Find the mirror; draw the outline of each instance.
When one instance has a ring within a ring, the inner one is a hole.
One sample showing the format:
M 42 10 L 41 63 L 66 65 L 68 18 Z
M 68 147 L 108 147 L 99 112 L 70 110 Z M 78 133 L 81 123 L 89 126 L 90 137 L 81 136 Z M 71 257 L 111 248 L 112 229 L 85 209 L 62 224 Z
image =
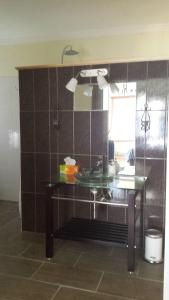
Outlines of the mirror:
M 92 84 L 78 84 L 74 95 L 74 111 L 82 111 L 101 110 L 106 110 L 108 109 L 106 105 L 105 107 L 105 100 L 104 91 L 99 89 L 97 84 L 92 83 Z
M 120 83 L 116 84 L 119 89 L 113 92 L 109 87 L 108 96 L 109 97 L 108 114 L 109 118 L 108 123 L 108 129 L 109 160 L 117 161 L 121 169 L 127 168 L 129 166 L 127 173 L 131 172 L 131 175 L 133 175 L 135 171 L 131 166 L 134 166 L 135 162 L 135 125 L 136 103 L 136 82 L 132 82 L 128 83 Z
M 108 111 L 108 157 L 109 161 L 117 161 L 119 166 L 121 170 L 129 166 L 134 166 L 135 156 L 135 124 L 136 102 L 136 82 L 130 82 L 128 83 L 122 82 L 118 83 L 112 83 L 107 87 L 102 90 L 99 89 L 97 84 L 79 84 L 76 89 L 74 96 L 74 111 L 91 111 L 95 110 L 104 111 Z

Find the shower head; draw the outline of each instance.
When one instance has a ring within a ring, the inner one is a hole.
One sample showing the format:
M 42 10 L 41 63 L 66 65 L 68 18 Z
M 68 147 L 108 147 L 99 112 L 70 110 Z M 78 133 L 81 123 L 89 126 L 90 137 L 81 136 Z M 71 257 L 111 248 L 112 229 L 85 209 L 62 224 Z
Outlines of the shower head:
M 65 55 L 72 56 L 73 55 L 77 55 L 79 52 L 73 49 L 72 50 L 72 46 L 70 49 L 65 51 Z
M 71 48 L 73 47 L 70 45 L 66 45 L 68 46 L 65 46 L 62 52 L 61 61 L 62 65 L 63 63 L 64 55 L 71 56 L 80 54 L 79 53 L 79 52 Z

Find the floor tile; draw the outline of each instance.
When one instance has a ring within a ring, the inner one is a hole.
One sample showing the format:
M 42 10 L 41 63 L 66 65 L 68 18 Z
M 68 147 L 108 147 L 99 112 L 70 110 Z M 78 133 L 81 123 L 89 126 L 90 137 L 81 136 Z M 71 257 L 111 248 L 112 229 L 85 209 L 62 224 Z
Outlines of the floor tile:
M 87 253 L 83 253 L 85 254 L 82 254 L 77 265 L 78 267 L 92 269 L 103 271 L 119 273 L 124 273 L 128 274 L 128 270 L 127 260 L 128 259 L 124 260 L 117 259 L 112 256 L 106 256 L 103 254 L 102 256 L 98 255 L 91 254 Z M 137 267 L 135 272 L 136 274 L 137 272 Z
M 58 287 L 56 285 L 55 287 L 45 283 L 36 282 L 31 280 L 27 280 L 23 279 L 13 278 L 9 276 L 4 276 L 0 275 L 0 299 L 13 300 L 50 300 L 56 291 Z
M 116 274 L 105 273 L 99 287 L 99 291 L 102 292 L 119 296 L 123 297 L 134 298 L 135 294 L 136 294 L 135 289 L 135 285 L 134 278 L 132 275 L 128 275 Z
M 32 243 L 42 244 L 45 245 L 45 235 L 41 233 L 32 232 L 22 231 L 24 232 L 18 231 L 18 235 L 15 238 L 16 241 L 22 241 Z
M 14 213 L 14 211 L 19 213 L 18 207 L 18 203 L 17 202 L 7 201 L 0 200 L 0 214 L 2 214 L 8 212 L 12 210 Z
M 1 240 L 0 247 L 0 254 L 13 255 L 18 255 L 26 249 L 27 249 L 27 248 L 30 244 L 28 242 L 16 241 L 12 241 L 14 240 L 10 241 L 8 239 L 5 243 L 5 241 L 2 242 Z
M 156 280 L 163 281 L 163 267 L 164 269 L 163 263 L 161 264 L 151 264 L 147 262 L 142 259 L 143 260 L 139 260 L 139 269 L 138 276 L 145 279 L 151 279 Z
M 5 241 L 13 239 L 21 232 L 21 222 L 19 218 L 18 218 L 14 220 L 13 220 L 5 226 L 1 228 L 0 229 L 0 241 L 5 242 L 3 241 L 7 242 Z
M 9 202 L 0 200 L 0 296 L 0 300 L 52 300 L 86 300 L 125 300 L 162 300 L 163 264 L 152 264 L 145 262 L 140 254 L 136 252 L 136 259 L 139 265 L 134 274 L 130 276 L 127 270 L 127 249 L 122 247 L 116 246 L 111 244 L 92 241 L 84 242 L 55 239 L 54 242 L 55 247 L 54 252 L 54 256 L 50 263 L 46 262 L 45 253 L 45 235 L 40 233 L 21 232 L 21 223 L 18 210 L 18 203 Z M 60 288 L 57 293 L 58 283 L 68 286 Z M 100 281 L 99 291 L 95 291 Z M 101 281 L 100 280 L 103 273 L 104 270 L 104 275 Z M 44 267 L 40 262 L 45 262 Z M 34 279 L 30 278 L 33 273 Z M 44 283 L 39 281 L 47 281 Z
M 58 264 L 53 264 L 45 263 L 42 267 L 33 277 L 35 279 L 41 280 L 46 282 L 57 283 L 74 287 L 78 287 L 80 288 L 94 290 L 97 286 L 101 277 L 101 272 L 85 270 L 81 269 Z
M 93 292 L 84 291 L 76 289 L 66 288 L 61 288 L 55 297 L 54 300 L 125 300 L 125 299 L 120 297 L 112 296 L 107 295 Z M 129 298 L 128 300 L 130 300 Z
M 0 228 L 5 225 L 9 223 L 14 219 L 16 218 L 16 215 L 12 212 L 14 211 L 8 211 L 0 215 Z
M 162 292 L 163 290 L 162 283 L 158 282 L 139 279 L 131 275 L 126 276 L 124 275 L 119 275 L 115 274 L 105 273 L 103 277 L 102 281 L 99 287 L 99 291 L 110 294 L 117 295 L 123 297 L 127 297 L 136 299 L 141 300 L 162 300 Z
M 64 240 L 60 246 L 60 248 L 65 249 L 72 251 L 87 252 L 100 255 L 98 254 L 110 255 L 112 251 L 112 245 L 110 244 L 88 241 L 83 241 L 85 242 L 80 241 L 76 241 Z
M 163 300 L 163 287 L 162 283 L 158 282 L 145 280 L 137 279 L 135 280 L 136 294 L 136 299 L 141 300 L 152 300 L 150 299 L 157 300 Z
M 128 251 L 126 247 L 119 246 L 116 246 L 112 247 L 112 249 L 111 256 L 115 259 L 126 261 L 127 261 L 127 257 Z
M 59 245 L 57 246 L 54 252 L 54 255 L 50 262 L 57 262 L 60 264 L 72 265 L 73 266 L 79 257 L 80 256 L 80 252 L 78 251 L 71 251 L 65 248 L 66 249 L 59 248 Z M 37 244 L 33 243 L 22 255 L 24 257 L 26 257 L 34 259 L 39 259 L 44 261 L 48 260 L 47 259 L 45 255 L 45 249 L 44 245 Z
M 12 275 L 27 277 L 31 276 L 39 267 L 41 263 L 25 259 L 13 257 L 2 255 L 0 255 L 0 273 Z

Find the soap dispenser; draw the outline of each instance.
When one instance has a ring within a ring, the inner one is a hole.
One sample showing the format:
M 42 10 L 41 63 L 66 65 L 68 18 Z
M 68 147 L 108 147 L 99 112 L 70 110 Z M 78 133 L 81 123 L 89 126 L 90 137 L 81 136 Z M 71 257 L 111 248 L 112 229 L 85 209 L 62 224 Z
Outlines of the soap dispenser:
M 110 175 L 116 175 L 116 166 L 114 160 L 110 160 L 109 162 L 108 171 Z

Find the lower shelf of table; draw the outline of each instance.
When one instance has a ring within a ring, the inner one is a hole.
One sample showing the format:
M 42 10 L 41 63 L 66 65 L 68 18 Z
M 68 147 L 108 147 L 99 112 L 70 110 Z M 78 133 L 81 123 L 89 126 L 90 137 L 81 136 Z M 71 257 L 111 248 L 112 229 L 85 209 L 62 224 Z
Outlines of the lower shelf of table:
M 65 223 L 61 228 L 54 233 L 54 237 L 58 238 L 69 239 L 77 240 L 88 239 L 98 240 L 108 242 L 118 243 L 123 244 L 127 244 L 128 236 L 128 226 L 125 224 L 110 223 L 110 222 L 101 221 L 94 219 L 90 219 L 72 218 L 69 222 Z

